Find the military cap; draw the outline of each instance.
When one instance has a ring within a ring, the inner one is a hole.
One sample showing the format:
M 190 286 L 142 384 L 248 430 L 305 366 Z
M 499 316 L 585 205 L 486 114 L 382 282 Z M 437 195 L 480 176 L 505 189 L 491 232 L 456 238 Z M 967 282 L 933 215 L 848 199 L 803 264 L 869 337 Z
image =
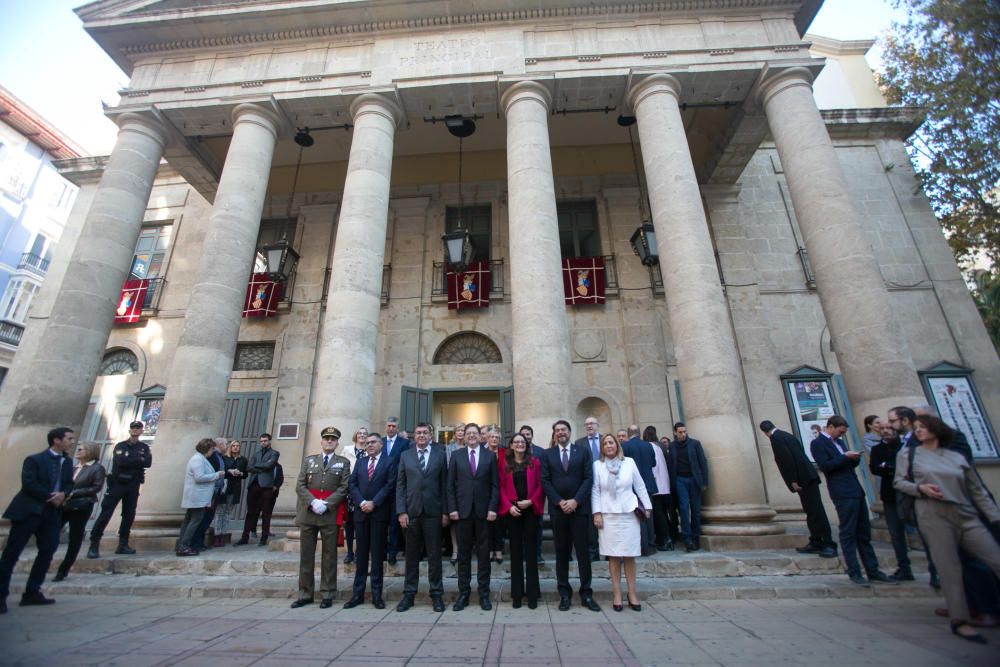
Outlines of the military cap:
M 341 435 L 340 430 L 332 426 L 328 426 L 323 429 L 321 433 L 321 438 L 331 438 L 340 439 Z

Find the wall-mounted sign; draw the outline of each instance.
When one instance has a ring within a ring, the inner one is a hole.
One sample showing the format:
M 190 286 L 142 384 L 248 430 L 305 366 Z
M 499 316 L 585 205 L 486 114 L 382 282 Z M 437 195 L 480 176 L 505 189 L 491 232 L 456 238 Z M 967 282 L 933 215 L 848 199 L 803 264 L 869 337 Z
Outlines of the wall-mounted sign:
M 920 373 L 925 392 L 943 421 L 966 435 L 975 458 L 996 458 L 1000 455 L 995 434 L 980 401 L 972 379 L 972 370 L 944 362 Z

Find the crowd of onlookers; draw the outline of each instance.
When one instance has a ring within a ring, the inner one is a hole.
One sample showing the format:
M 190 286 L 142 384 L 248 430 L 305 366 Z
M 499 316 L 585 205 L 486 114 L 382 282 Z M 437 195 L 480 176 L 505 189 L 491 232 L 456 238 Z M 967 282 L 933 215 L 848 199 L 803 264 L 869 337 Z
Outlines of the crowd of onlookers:
M 472 555 L 477 559 L 477 590 L 481 607 L 489 610 L 491 566 L 509 556 L 513 606 L 538 605 L 543 515 L 547 507 L 554 542 L 559 610 L 570 609 L 569 563 L 576 558 L 581 606 L 598 611 L 591 587 L 591 563 L 602 558 L 609 560 L 613 609 L 642 609 L 635 587 L 635 558 L 682 546 L 690 552 L 701 548 L 700 506 L 710 475 L 704 449 L 679 421 L 671 438 L 634 426 L 604 434 L 596 417 L 586 418 L 583 437 L 573 440 L 569 421 L 558 420 L 545 447 L 535 443 L 533 429 L 526 425 L 504 441 L 498 429 L 460 423 L 447 443 L 434 442 L 431 424 L 417 423 L 411 440 L 390 417 L 383 435 L 360 428 L 343 448 L 338 428 L 323 428 L 320 454 L 305 457 L 295 485 L 302 550 L 297 607 L 313 603 L 316 545 L 322 537 L 321 607 L 330 607 L 336 588 L 337 544 L 346 545 L 345 564 L 356 563 L 354 585 L 346 609 L 362 604 L 369 583 L 373 605 L 382 609 L 383 561 L 396 566 L 400 552 L 405 555 L 405 585 L 398 612 L 413 607 L 421 561 L 426 560 L 433 610 L 444 611 L 441 561 L 449 556 L 458 576 L 457 612 L 470 603 Z M 864 419 L 863 453 L 846 444 L 847 420 L 835 415 L 812 430 L 808 452 L 796 437 L 765 420 L 759 427 L 769 437 L 777 466 L 790 492 L 798 495 L 807 518 L 809 542 L 797 551 L 830 558 L 841 555 L 852 583 L 892 585 L 915 579 L 909 555 L 909 535 L 918 535 L 926 552 L 931 585 L 942 590 L 947 605 L 935 612 L 950 619 L 953 633 L 969 641 L 986 642 L 974 626 L 1000 626 L 1000 509 L 978 474 L 967 439 L 924 406 L 892 408 L 884 420 L 873 414 Z M 132 422 L 128 439 L 114 445 L 110 474 L 101 463 L 98 444 L 77 443 L 72 429 L 58 427 L 48 433 L 48 449 L 24 460 L 21 489 L 3 515 L 12 525 L 0 563 L 0 613 L 5 612 L 10 576 L 19 554 L 33 535 L 39 548 L 21 605 L 52 604 L 40 590 L 64 525 L 69 527 L 67 549 L 54 581 L 66 579 L 81 549 L 89 519 L 97 502 L 102 508 L 91 529 L 87 558 L 99 558 L 102 533 L 120 503 L 122 516 L 116 554 L 134 554 L 129 541 L 139 490 L 153 459 L 140 422 Z M 186 467 L 181 505 L 186 512 L 175 547 L 183 558 L 225 545 L 245 494 L 247 513 L 236 546 L 268 543 L 271 517 L 284 478 L 278 455 L 265 432 L 251 457 L 243 457 L 240 442 L 211 437 L 199 441 Z M 872 545 L 868 501 L 856 471 L 865 457 L 879 481 L 879 497 L 898 566 L 891 575 L 882 571 Z M 820 493 L 821 472 L 837 514 L 839 544 L 835 542 Z

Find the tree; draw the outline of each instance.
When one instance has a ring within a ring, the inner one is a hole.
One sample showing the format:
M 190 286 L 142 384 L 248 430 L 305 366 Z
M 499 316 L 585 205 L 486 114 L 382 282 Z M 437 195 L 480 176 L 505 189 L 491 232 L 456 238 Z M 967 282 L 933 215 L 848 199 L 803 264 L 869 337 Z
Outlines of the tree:
M 960 264 L 971 270 L 972 261 L 986 259 L 994 272 L 1000 271 L 1000 110 L 1000 4 L 995 0 L 893 0 L 895 7 L 907 7 L 906 22 L 894 22 L 889 34 L 883 38 L 884 68 L 879 80 L 889 102 L 924 107 L 927 114 L 925 122 L 908 141 L 908 150 L 925 191 Z
M 1000 275 L 992 274 L 983 270 L 975 273 L 975 288 L 973 292 L 973 296 L 983 321 L 996 349 L 1000 351 Z

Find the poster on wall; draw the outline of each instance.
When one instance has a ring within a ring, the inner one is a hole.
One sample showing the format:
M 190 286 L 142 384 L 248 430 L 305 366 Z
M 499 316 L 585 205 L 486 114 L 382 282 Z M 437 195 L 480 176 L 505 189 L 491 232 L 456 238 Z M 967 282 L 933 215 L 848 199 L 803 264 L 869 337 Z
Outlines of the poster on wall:
M 138 418 L 144 425 L 143 437 L 155 438 L 163 402 L 163 398 L 157 399 L 146 399 L 142 401 Z
M 997 458 L 999 453 L 997 445 L 985 419 L 968 378 L 960 377 L 927 377 L 927 384 L 939 415 L 948 425 L 963 432 L 967 437 L 975 458 Z
M 830 384 L 827 380 L 795 380 L 787 382 L 788 390 L 801 439 L 807 456 L 812 460 L 810 449 L 810 442 L 817 437 L 826 424 L 827 419 L 835 414 L 834 404 Z

